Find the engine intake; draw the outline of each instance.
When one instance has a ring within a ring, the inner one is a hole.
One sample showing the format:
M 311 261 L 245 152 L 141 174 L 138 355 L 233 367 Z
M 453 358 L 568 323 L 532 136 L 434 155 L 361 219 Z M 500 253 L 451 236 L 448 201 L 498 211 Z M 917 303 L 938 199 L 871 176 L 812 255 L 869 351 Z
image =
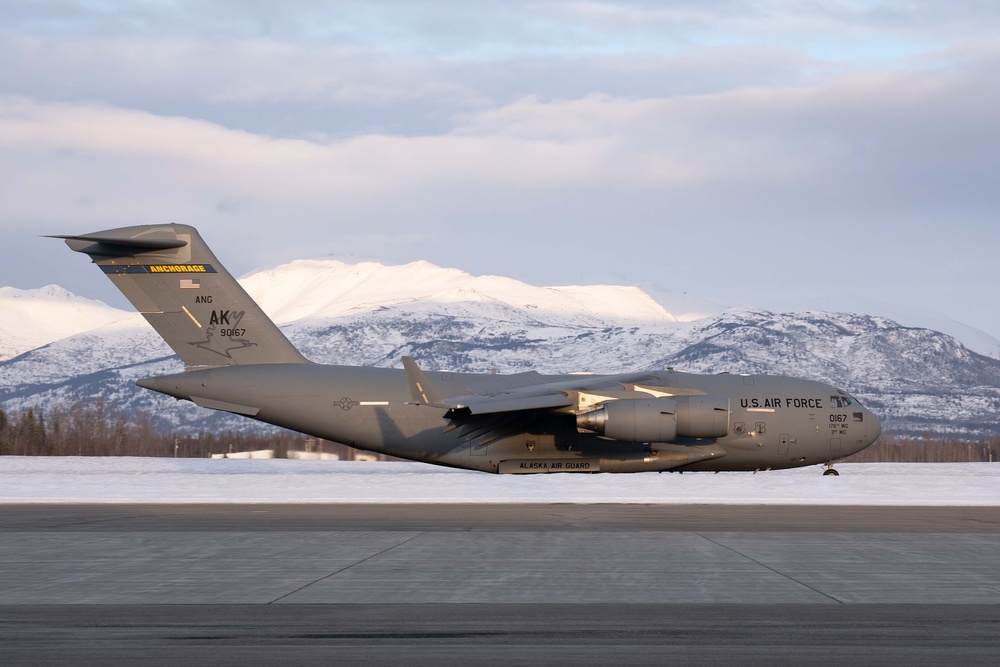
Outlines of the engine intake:
M 609 438 L 630 442 L 672 442 L 679 437 L 702 438 L 719 438 L 728 434 L 729 414 L 729 402 L 727 398 L 708 396 L 678 396 L 670 398 L 626 399 L 611 401 L 592 411 L 577 415 L 577 427 L 582 430 L 598 433 Z

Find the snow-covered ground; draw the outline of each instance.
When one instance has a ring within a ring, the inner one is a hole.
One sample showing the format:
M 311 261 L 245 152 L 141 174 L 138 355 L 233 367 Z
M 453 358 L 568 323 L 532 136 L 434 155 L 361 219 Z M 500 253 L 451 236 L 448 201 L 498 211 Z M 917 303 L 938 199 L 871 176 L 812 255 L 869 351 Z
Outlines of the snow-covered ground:
M 505 476 L 454 470 L 416 463 L 335 462 L 331 461 L 64 457 L 20 457 L 0 456 L 0 503 L 189 503 L 212 502 L 249 503 L 573 503 L 895 505 L 1000 505 L 1000 464 L 978 463 L 939 464 L 891 463 L 838 465 L 841 477 L 822 476 L 820 467 L 759 473 L 590 475 L 568 474 Z

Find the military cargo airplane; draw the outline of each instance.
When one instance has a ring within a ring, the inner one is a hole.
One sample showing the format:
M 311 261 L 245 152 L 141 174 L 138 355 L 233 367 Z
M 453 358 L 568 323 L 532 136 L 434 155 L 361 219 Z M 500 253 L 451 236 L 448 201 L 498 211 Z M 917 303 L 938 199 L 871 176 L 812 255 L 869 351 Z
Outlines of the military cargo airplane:
M 670 369 L 609 375 L 542 375 L 535 372 L 495 375 L 422 370 L 411 357 L 402 357 L 402 369 L 321 365 L 305 359 L 216 258 L 193 226 L 171 224 L 118 228 L 76 236 L 60 236 L 72 250 L 87 254 L 124 294 L 187 366 L 185 372 L 139 380 L 138 385 L 207 408 L 229 412 L 362 449 L 426 463 L 497 473 L 692 471 L 753 471 L 825 464 L 824 474 L 837 474 L 831 462 L 867 447 L 881 434 L 879 420 L 848 393 L 820 382 L 781 376 L 688 374 Z

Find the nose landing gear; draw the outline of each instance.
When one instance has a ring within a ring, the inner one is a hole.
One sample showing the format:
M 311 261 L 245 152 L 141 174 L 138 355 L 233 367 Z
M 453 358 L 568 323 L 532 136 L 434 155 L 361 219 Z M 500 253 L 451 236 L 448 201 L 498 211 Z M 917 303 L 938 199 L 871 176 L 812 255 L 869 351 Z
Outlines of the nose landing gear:
M 839 472 L 833 468 L 832 461 L 825 463 L 826 469 L 821 473 L 825 476 L 839 476 Z

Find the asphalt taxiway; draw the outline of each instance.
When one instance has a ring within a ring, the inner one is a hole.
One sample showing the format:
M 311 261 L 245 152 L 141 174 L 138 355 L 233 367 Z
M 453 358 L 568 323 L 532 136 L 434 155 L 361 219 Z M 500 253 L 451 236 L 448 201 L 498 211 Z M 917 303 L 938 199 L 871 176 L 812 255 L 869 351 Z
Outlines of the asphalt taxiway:
M 434 663 L 557 662 L 581 664 L 739 661 L 743 664 L 881 662 L 994 664 L 1000 657 L 1000 509 L 983 507 L 851 507 L 604 505 L 7 505 L 0 508 L 0 664 L 104 664 L 111 659 L 157 664 L 254 664 L 326 661 Z

